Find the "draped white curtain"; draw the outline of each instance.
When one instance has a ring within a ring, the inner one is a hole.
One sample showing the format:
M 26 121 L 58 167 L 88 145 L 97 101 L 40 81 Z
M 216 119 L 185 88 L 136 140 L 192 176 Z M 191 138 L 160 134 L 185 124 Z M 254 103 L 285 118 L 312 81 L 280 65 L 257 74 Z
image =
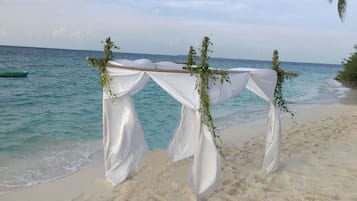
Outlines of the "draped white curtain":
M 196 76 L 192 76 L 188 73 L 143 71 L 106 67 L 112 79 L 111 88 L 116 97 L 114 101 L 104 93 L 103 98 L 103 126 L 106 178 L 114 184 L 122 182 L 135 170 L 142 158 L 148 150 L 131 96 L 142 88 L 150 77 L 164 90 L 182 104 L 180 123 L 169 146 L 168 150 L 174 162 L 190 156 L 194 155 L 191 180 L 196 197 L 204 196 L 220 187 L 222 178 L 220 166 L 220 158 L 215 146 L 213 137 L 207 126 L 201 123 L 201 115 L 199 111 L 200 102 L 196 87 Z M 266 171 L 271 172 L 277 169 L 279 162 L 280 127 L 279 114 L 272 103 L 274 90 L 276 82 L 276 75 L 275 71 L 265 69 L 233 68 L 229 76 L 232 83 L 210 83 L 209 92 L 211 104 L 221 104 L 245 88 L 250 90 L 271 103 L 268 121 L 266 149 L 263 163 L 263 167 Z M 159 62 L 154 64 L 147 60 L 119 60 L 110 64 L 127 66 L 162 69 L 182 69 L 182 65 L 169 62 Z
M 264 158 L 262 166 L 263 169 L 270 173 L 275 171 L 279 168 L 280 152 L 281 126 L 280 119 L 280 113 L 279 109 L 276 109 L 273 103 L 274 101 L 274 92 L 276 84 L 277 78 L 276 72 L 271 70 L 265 69 L 243 68 L 235 68 L 231 71 L 239 71 L 237 72 L 248 71 L 249 73 L 249 79 L 246 88 L 267 101 L 270 102 L 270 107 L 268 117 L 268 126 L 266 136 L 266 141 Z
M 145 72 L 120 69 L 114 68 L 107 68 L 108 71 L 112 79 L 111 84 L 111 89 L 116 98 L 113 101 L 111 97 L 108 97 L 107 92 L 103 92 L 103 134 L 104 154 L 105 176 L 108 181 L 115 185 L 123 181 L 128 177 L 130 177 L 137 168 L 143 157 L 148 151 L 148 146 L 144 138 L 143 131 L 138 118 L 133 101 L 131 96 L 142 89 L 149 79 L 149 78 Z M 139 67 L 153 68 L 153 64 L 147 60 L 139 60 L 135 62 L 124 60 L 120 60 L 119 62 L 124 65 L 131 65 Z

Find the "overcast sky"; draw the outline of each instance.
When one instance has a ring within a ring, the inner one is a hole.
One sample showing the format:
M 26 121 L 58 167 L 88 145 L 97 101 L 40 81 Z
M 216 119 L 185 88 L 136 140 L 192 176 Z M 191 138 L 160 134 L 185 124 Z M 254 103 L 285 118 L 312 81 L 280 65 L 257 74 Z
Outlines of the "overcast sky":
M 177 55 L 175 54 L 186 54 L 190 45 L 198 47 L 202 38 L 206 35 L 210 37 L 213 43 L 213 57 L 271 60 L 273 49 L 278 49 L 280 53 L 280 59 L 284 61 L 291 61 L 325 63 L 340 63 L 343 58 L 349 56 L 354 50 L 352 45 L 357 44 L 357 0 L 348 0 L 348 7 L 344 22 L 340 21 L 337 12 L 336 0 L 331 4 L 326 0 L 177 0 L 0 0 L 0 45 L 9 45 L 91 50 L 101 50 L 103 46 L 100 42 L 110 35 L 123 52 Z

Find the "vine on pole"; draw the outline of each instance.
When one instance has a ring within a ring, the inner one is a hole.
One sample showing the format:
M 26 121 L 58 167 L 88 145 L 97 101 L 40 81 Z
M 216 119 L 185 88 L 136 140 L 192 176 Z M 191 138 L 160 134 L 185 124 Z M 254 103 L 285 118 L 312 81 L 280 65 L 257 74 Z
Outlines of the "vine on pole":
M 198 91 L 200 98 L 200 106 L 201 120 L 209 129 L 214 139 L 215 144 L 218 150 L 222 153 L 222 141 L 221 136 L 217 133 L 217 128 L 214 124 L 210 109 L 210 105 L 211 101 L 208 92 L 210 83 L 215 84 L 219 78 L 222 85 L 225 82 L 230 82 L 229 74 L 228 71 L 217 69 L 210 69 L 208 62 L 209 58 L 208 53 L 212 51 L 208 47 L 213 44 L 207 36 L 202 39 L 201 56 L 200 55 L 201 61 L 196 65 L 197 62 L 192 59 L 196 56 L 196 52 L 191 45 L 187 61 L 187 65 L 184 69 L 189 70 L 191 75 L 195 75 L 197 77 L 196 88 Z
M 285 80 L 290 80 L 297 77 L 298 75 L 297 73 L 291 72 L 287 72 L 280 68 L 279 58 L 279 54 L 278 50 L 275 49 L 273 52 L 272 63 L 272 69 L 276 71 L 277 73 L 277 82 L 276 87 L 274 93 L 274 104 L 279 107 L 281 111 L 289 113 L 290 113 L 293 117 L 295 113 L 289 109 L 284 98 L 283 93 L 283 84 Z
M 85 59 L 87 60 L 89 65 L 93 67 L 98 68 L 100 75 L 100 84 L 107 92 L 112 99 L 116 98 L 114 93 L 113 95 L 110 85 L 111 78 L 110 78 L 109 74 L 106 69 L 106 63 L 111 60 L 114 60 L 114 55 L 112 51 L 113 47 L 115 49 L 121 49 L 113 43 L 111 40 L 109 36 L 108 38 L 106 38 L 105 42 L 101 41 L 104 45 L 104 53 L 103 57 L 98 58 L 88 57 Z

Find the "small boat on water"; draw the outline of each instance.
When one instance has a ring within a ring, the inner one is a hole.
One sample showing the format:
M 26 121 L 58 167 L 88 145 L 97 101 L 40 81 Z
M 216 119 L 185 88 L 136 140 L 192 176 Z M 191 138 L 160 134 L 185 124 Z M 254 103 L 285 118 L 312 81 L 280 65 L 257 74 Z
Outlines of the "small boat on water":
M 27 77 L 28 71 L 21 71 L 13 72 L 7 71 L 1 72 L 0 70 L 0 77 Z

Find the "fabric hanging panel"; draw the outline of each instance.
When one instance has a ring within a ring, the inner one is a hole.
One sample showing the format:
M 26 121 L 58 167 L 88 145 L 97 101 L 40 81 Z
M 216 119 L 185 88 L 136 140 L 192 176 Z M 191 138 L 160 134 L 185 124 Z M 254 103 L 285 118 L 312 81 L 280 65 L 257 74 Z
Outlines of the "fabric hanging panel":
M 194 109 L 199 109 L 199 96 L 196 89 L 196 77 L 192 76 L 188 73 L 179 73 L 159 72 L 148 72 L 148 74 L 158 85 L 175 99 L 187 107 Z
M 103 98 L 103 135 L 104 155 L 105 175 L 106 179 L 114 185 L 116 185 L 121 182 L 134 173 L 145 154 L 149 151 L 148 146 L 144 138 L 143 131 L 138 119 L 131 96 L 127 94 L 118 98 L 114 101 L 110 98 Z
M 168 148 L 169 155 L 172 157 L 173 162 L 181 160 L 191 156 L 193 156 L 196 145 L 197 136 L 196 136 L 200 128 L 200 124 L 197 124 L 197 116 L 199 112 L 198 110 L 195 110 L 182 105 L 181 110 L 181 117 L 179 125 L 175 132 L 171 141 Z
M 268 172 L 273 172 L 277 170 L 279 166 L 280 154 L 281 128 L 280 117 L 280 113 L 278 109 L 276 109 L 273 103 L 274 101 L 274 92 L 276 84 L 277 78 L 276 72 L 272 70 L 268 69 L 258 69 L 242 68 L 233 69 L 231 70 L 241 71 L 250 70 L 249 77 L 247 84 L 247 89 L 264 99 L 270 103 L 270 107 L 268 117 L 268 125 L 266 133 L 266 140 L 264 156 L 262 165 L 262 169 Z
M 145 72 L 106 67 L 111 79 L 111 88 L 112 92 L 115 96 L 115 100 L 108 96 L 107 92 L 103 91 L 103 135 L 104 153 L 105 175 L 106 179 L 114 185 L 122 182 L 136 170 L 142 159 L 149 150 L 143 134 L 143 130 L 140 124 L 131 95 L 135 94 L 143 88 L 149 79 L 149 78 Z M 131 61 L 127 60 L 121 62 L 134 66 L 150 68 L 154 66 L 149 60 L 142 59 L 144 60 Z
M 264 160 L 263 158 L 262 168 L 268 172 L 273 172 L 277 170 L 279 166 L 280 158 L 280 152 L 281 134 L 281 130 L 280 113 L 279 109 L 275 108 L 273 103 L 271 101 L 268 117 L 268 123 L 265 143 L 266 143 L 265 147 Z
M 217 76 L 218 80 L 214 83 L 210 81 L 209 86 L 208 92 L 210 97 L 210 101 L 211 105 L 217 105 L 221 104 L 225 102 L 232 97 L 236 95 L 245 88 L 249 78 L 249 73 L 245 72 L 242 72 L 238 73 L 231 73 L 229 74 L 230 82 L 231 83 L 225 82 L 221 85 L 220 80 L 221 76 L 219 75 Z

